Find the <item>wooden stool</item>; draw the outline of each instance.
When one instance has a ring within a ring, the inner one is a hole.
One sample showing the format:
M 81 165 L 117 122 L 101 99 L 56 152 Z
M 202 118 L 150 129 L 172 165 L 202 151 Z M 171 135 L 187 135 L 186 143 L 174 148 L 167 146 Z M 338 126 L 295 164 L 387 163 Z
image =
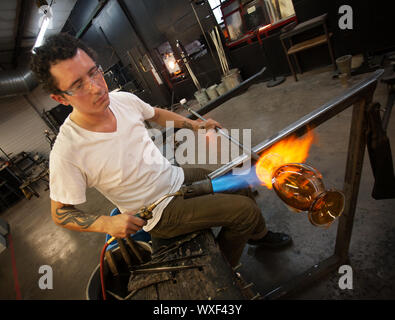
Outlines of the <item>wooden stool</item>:
M 294 68 L 290 59 L 292 55 L 295 59 L 296 63 L 299 73 L 302 73 L 296 54 L 299 52 L 321 45 L 327 43 L 330 57 L 335 71 L 337 69 L 330 38 L 333 34 L 328 32 L 326 22 L 327 13 L 312 19 L 296 25 L 294 28 L 289 31 L 283 32 L 280 37 L 281 42 L 291 71 L 294 77 L 295 81 L 298 81 Z M 318 26 L 323 26 L 324 34 L 315 37 L 298 43 L 292 43 L 292 37 L 299 34 Z M 288 39 L 290 47 L 288 49 L 285 43 L 285 39 Z

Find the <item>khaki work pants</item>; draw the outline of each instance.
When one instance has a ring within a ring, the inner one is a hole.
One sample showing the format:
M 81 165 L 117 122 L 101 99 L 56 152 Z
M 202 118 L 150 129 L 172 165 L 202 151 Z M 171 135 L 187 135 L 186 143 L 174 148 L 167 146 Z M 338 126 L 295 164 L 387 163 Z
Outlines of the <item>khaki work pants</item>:
M 217 241 L 222 252 L 232 266 L 233 267 L 238 264 L 243 251 L 244 246 L 249 239 L 258 239 L 264 236 L 267 232 L 264 219 L 259 208 L 256 203 L 250 188 L 241 190 L 236 193 L 218 193 L 187 199 L 180 197 L 174 197 L 166 207 L 162 214 L 161 218 L 157 225 L 150 232 L 151 236 L 166 239 L 193 232 L 214 227 L 222 227 L 217 237 Z M 183 168 L 185 176 L 185 183 L 189 183 L 205 179 L 210 172 L 209 170 L 198 168 Z

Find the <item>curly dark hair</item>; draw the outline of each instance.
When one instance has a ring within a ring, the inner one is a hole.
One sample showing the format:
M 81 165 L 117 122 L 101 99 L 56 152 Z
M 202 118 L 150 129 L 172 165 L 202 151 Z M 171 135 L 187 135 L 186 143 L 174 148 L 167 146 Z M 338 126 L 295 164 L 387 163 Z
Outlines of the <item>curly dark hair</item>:
M 56 81 L 50 72 L 50 67 L 62 61 L 74 57 L 76 54 L 78 49 L 81 49 L 85 52 L 96 62 L 96 53 L 90 48 L 78 39 L 66 33 L 60 33 L 58 34 L 49 36 L 43 45 L 34 49 L 34 51 L 31 56 L 30 67 L 39 82 L 43 84 L 43 89 L 50 93 L 57 94 L 61 94 L 61 91 L 57 87 Z

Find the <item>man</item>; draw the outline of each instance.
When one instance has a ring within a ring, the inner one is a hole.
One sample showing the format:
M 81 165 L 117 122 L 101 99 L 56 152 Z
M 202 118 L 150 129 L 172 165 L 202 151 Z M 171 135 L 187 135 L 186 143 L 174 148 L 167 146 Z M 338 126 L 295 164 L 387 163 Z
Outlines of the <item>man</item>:
M 206 123 L 194 121 L 167 110 L 152 107 L 132 94 L 124 92 L 109 93 L 100 67 L 96 65 L 93 51 L 78 40 L 66 34 L 58 34 L 48 38 L 43 46 L 36 48 L 32 58 L 31 69 L 53 99 L 62 104 L 73 106 L 73 111 L 62 125 L 50 155 L 50 193 L 52 218 L 56 224 L 72 230 L 107 233 L 116 237 L 126 237 L 143 228 L 156 237 L 168 238 L 211 227 L 223 226 L 218 238 L 219 246 L 233 267 L 237 264 L 247 241 L 256 244 L 277 246 L 289 243 L 291 238 L 283 234 L 268 232 L 262 215 L 252 196 L 223 194 L 210 195 L 189 199 L 178 197 L 165 199 L 154 211 L 153 218 L 147 221 L 133 215 L 144 205 L 149 205 L 164 195 L 178 190 L 184 183 L 200 180 L 206 177 L 207 171 L 199 169 L 186 170 L 172 165 L 162 155 L 152 141 L 144 125 L 144 120 L 152 121 L 164 126 L 167 121 L 173 121 L 176 128 L 188 128 L 196 131 L 200 128 L 210 129 L 221 125 L 210 118 Z M 97 213 L 83 212 L 74 206 L 86 202 L 85 192 L 87 187 L 94 187 L 119 208 L 123 214 L 113 216 Z M 146 161 L 148 156 L 156 161 Z

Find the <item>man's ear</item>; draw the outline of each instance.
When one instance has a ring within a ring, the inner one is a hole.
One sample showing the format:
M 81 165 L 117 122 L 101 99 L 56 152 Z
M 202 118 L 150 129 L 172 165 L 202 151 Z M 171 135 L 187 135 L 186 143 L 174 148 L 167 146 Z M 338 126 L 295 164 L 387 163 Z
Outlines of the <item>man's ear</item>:
M 66 98 L 61 95 L 54 94 L 50 94 L 50 97 L 54 100 L 61 104 L 66 105 L 66 106 L 70 104 L 70 103 Z

